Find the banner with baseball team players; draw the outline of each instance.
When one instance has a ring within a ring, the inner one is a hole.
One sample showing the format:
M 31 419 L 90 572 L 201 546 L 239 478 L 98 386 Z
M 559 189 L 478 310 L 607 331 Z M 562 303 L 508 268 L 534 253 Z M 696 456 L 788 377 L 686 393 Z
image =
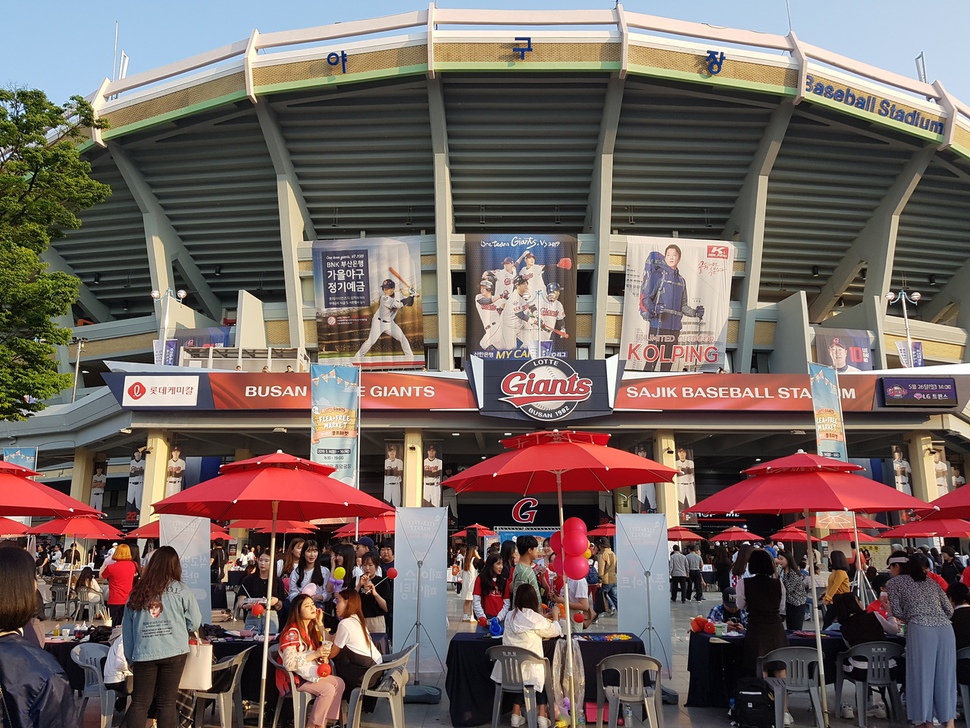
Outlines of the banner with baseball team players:
M 621 341 L 621 354 L 627 370 L 650 371 L 715 371 L 724 364 L 730 296 L 735 249 L 730 242 L 648 237 L 628 237 L 627 244 L 624 308 Z
M 567 235 L 486 235 L 466 235 L 466 270 L 468 290 L 466 347 L 468 355 L 491 359 L 523 359 L 541 357 L 575 359 L 576 269 L 577 239 Z
M 359 365 L 364 368 L 424 367 L 423 314 L 421 300 L 420 252 L 422 235 L 397 238 L 369 238 L 313 242 L 313 262 L 319 361 Z

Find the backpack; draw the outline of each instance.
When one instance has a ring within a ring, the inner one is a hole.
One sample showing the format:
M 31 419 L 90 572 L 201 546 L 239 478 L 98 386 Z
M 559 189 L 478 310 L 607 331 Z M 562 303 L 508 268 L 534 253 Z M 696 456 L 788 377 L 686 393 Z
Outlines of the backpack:
M 600 583 L 600 578 L 599 573 L 596 568 L 595 563 L 591 563 L 588 572 L 586 576 L 586 580 L 587 584 L 595 585 Z
M 774 698 L 773 692 L 765 680 L 761 678 L 750 677 L 738 679 L 732 699 L 729 714 L 733 725 L 739 728 L 774 728 L 775 713 Z

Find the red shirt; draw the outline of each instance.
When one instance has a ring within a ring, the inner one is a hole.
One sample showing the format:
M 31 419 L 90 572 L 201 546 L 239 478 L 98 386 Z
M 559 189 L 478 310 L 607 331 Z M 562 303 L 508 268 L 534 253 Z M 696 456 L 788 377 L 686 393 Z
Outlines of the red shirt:
M 511 578 L 505 581 L 504 589 L 499 589 L 497 584 L 493 586 L 492 591 L 488 594 L 482 594 L 482 578 L 480 575 L 474 586 L 473 595 L 478 595 L 481 599 L 482 608 L 488 618 L 494 617 L 499 615 L 504 607 L 504 600 L 509 598 Z
M 926 575 L 933 580 L 946 592 L 949 585 L 940 575 L 934 572 L 930 571 Z
M 107 604 L 116 606 L 126 604 L 129 598 L 137 571 L 137 567 L 133 561 L 115 561 L 100 571 L 100 575 L 108 581 L 109 592 Z

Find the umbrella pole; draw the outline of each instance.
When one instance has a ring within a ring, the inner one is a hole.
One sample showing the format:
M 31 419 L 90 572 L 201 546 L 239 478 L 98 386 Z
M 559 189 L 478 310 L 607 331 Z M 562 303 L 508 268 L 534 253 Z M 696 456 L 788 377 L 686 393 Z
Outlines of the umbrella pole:
M 568 679 L 568 688 L 570 704 L 570 712 L 571 728 L 577 728 L 577 707 L 575 697 L 574 671 L 572 649 L 572 619 L 570 611 L 569 594 L 569 577 L 564 572 L 565 596 L 566 648 Z M 557 483 L 558 511 L 561 533 L 564 526 L 564 517 L 561 478 L 561 471 L 555 471 Z M 585 704 L 581 708 L 585 711 Z M 585 702 L 585 695 L 582 701 Z
M 272 529 L 270 546 L 271 566 L 267 587 L 267 600 L 265 612 L 264 633 L 260 688 L 258 728 L 264 728 L 264 708 L 270 636 L 270 627 L 271 605 L 274 581 L 276 577 L 275 553 L 276 535 L 276 529 L 279 501 L 272 501 Z
M 821 708 L 824 725 L 829 727 L 829 719 L 827 697 L 825 688 L 824 659 L 821 640 L 821 634 L 819 618 L 819 605 L 816 597 L 813 601 L 813 622 L 818 660 L 818 674 L 820 686 Z M 807 561 L 809 570 L 811 589 L 813 596 L 815 595 L 815 583 L 814 576 L 815 570 L 813 545 L 811 540 L 810 519 L 810 511 L 806 508 L 804 512 L 807 549 Z

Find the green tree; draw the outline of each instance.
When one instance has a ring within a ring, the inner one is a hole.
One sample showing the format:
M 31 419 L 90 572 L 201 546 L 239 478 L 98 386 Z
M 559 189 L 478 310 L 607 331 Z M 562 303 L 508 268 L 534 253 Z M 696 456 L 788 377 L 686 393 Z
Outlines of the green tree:
M 55 346 L 70 342 L 73 330 L 56 325 L 53 318 L 67 314 L 76 300 L 79 282 L 75 277 L 49 269 L 39 258 L 52 240 L 81 225 L 77 213 L 108 198 L 111 188 L 90 178 L 90 165 L 80 157 L 78 144 L 87 128 L 102 126 L 88 103 L 76 96 L 63 106 L 54 105 L 41 90 L 0 89 L 0 419 L 20 420 L 44 408 L 43 401 L 72 385 L 71 374 L 58 374 Z

